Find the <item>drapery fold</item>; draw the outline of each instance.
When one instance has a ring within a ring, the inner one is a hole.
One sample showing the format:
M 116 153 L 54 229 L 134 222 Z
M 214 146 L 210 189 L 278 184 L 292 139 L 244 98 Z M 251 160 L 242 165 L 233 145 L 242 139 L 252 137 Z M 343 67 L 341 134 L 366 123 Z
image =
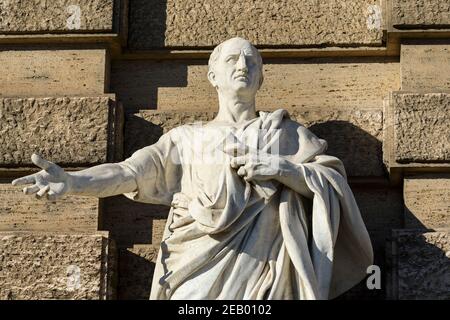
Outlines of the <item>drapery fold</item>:
M 344 177 L 335 170 L 325 166 L 319 155 L 315 162 L 302 165 L 303 174 L 308 187 L 314 194 L 311 214 L 312 226 L 310 244 L 307 248 L 308 231 L 305 225 L 306 217 L 300 196 L 288 188 L 283 188 L 279 210 L 283 239 L 291 260 L 305 288 L 305 299 L 328 299 L 336 297 L 352 287 L 365 277 L 367 267 L 373 263 L 373 252 L 369 236 L 352 193 Z M 337 242 L 339 234 L 344 241 Z M 342 272 L 347 266 L 351 266 L 350 270 Z M 339 250 L 335 250 L 337 245 Z M 355 251 L 360 253 L 355 255 Z

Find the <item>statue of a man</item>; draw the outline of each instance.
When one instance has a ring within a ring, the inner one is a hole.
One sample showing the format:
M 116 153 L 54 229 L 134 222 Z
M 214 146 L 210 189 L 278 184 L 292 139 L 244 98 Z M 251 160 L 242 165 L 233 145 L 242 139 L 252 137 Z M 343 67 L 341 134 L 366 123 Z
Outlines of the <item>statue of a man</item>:
M 234 37 L 216 47 L 210 57 L 208 79 L 217 91 L 219 99 L 219 112 L 214 120 L 205 124 L 188 124 L 173 129 L 162 136 L 157 143 L 139 150 L 123 162 L 97 166 L 76 172 L 66 172 L 60 167 L 34 154 L 32 160 L 42 171 L 13 181 L 14 185 L 33 184 L 23 189 L 25 193 L 53 200 L 67 193 L 100 197 L 105 197 L 122 194 L 137 201 L 167 205 L 171 208 L 157 261 L 150 299 L 327 299 L 335 297 L 352 287 L 365 277 L 367 268 L 374 261 L 371 243 L 353 195 L 347 183 L 344 167 L 339 159 L 324 154 L 328 145 L 300 124 L 290 119 L 286 110 L 278 110 L 272 113 L 256 112 L 255 96 L 263 81 L 262 60 L 256 48 L 246 40 Z

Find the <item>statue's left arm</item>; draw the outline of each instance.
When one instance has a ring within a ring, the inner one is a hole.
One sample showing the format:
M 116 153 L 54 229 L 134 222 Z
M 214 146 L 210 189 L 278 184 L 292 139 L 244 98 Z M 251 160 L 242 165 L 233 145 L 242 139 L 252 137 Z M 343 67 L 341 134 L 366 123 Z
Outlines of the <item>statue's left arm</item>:
M 275 180 L 302 195 L 309 198 L 313 198 L 313 193 L 308 186 L 305 179 L 306 172 L 303 166 L 307 163 L 314 163 L 328 168 L 346 179 L 345 170 L 341 162 L 338 158 L 325 155 L 324 153 L 327 147 L 326 141 L 320 139 L 303 126 L 292 120 L 287 120 L 283 129 L 283 133 L 279 141 L 279 153 L 275 154 L 271 153 L 262 153 L 257 156 L 249 154 L 232 158 L 231 162 L 231 166 L 237 170 L 237 174 L 247 181 L 262 181 Z

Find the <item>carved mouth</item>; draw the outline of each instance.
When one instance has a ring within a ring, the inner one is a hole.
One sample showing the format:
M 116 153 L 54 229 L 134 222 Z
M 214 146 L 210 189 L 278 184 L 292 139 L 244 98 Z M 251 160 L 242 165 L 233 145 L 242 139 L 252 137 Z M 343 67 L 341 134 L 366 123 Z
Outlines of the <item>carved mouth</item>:
M 236 76 L 235 75 L 234 79 L 240 81 L 248 81 L 248 77 L 247 76 L 243 74 L 240 74 Z

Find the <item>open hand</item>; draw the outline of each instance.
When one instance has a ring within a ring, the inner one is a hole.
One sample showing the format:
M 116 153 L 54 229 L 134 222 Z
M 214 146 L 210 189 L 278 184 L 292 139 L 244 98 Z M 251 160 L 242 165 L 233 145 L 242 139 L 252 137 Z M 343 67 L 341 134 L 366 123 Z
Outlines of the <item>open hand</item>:
M 33 174 L 15 180 L 11 183 L 15 186 L 18 185 L 33 184 L 24 188 L 23 192 L 28 195 L 35 194 L 37 198 L 41 198 L 45 196 L 49 200 L 53 201 L 61 197 L 69 191 L 70 187 L 70 177 L 62 168 L 54 163 L 48 161 L 36 154 L 33 154 L 31 158 L 32 162 L 37 166 L 43 169 L 37 173 Z

